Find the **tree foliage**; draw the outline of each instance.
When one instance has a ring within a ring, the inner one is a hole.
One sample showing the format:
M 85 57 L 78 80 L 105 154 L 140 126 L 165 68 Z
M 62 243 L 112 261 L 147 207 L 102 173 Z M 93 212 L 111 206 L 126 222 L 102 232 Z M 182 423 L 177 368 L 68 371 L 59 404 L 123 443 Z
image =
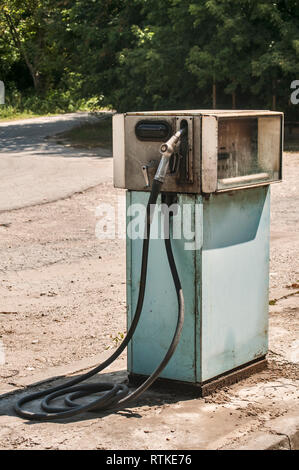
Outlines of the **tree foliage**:
M 0 9 L 0 78 L 24 94 L 32 94 L 46 97 L 64 94 L 65 99 L 93 99 L 95 105 L 108 105 L 120 111 L 150 109 L 215 107 L 276 108 L 295 114 L 295 107 L 289 104 L 290 83 L 299 77 L 299 0 L 166 0 L 162 2 L 157 0 L 3 0 Z

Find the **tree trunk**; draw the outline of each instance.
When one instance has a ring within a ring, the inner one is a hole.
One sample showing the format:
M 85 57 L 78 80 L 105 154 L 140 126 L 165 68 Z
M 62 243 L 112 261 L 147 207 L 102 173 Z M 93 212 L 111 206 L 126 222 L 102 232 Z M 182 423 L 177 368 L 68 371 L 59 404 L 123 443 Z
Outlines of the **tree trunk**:
M 236 92 L 233 92 L 232 95 L 232 109 L 236 109 Z
M 39 72 L 37 72 L 32 69 L 32 72 L 31 73 L 34 85 L 35 90 L 37 90 L 37 92 L 40 88 L 40 77 Z
M 216 94 L 217 92 L 215 80 L 213 82 L 212 100 L 213 102 L 213 109 L 216 109 L 216 104 L 217 106 L 216 99 Z
M 276 81 L 274 78 L 272 81 L 272 110 L 276 111 Z

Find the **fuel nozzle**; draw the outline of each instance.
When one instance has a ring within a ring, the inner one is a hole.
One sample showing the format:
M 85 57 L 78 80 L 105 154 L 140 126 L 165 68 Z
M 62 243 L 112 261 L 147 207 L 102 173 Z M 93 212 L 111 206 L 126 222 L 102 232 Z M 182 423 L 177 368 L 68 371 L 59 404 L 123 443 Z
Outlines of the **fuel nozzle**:
M 157 170 L 154 179 L 162 183 L 164 182 L 169 165 L 170 157 L 174 152 L 182 136 L 186 131 L 185 127 L 178 131 L 166 142 L 161 145 L 160 150 L 162 156 Z

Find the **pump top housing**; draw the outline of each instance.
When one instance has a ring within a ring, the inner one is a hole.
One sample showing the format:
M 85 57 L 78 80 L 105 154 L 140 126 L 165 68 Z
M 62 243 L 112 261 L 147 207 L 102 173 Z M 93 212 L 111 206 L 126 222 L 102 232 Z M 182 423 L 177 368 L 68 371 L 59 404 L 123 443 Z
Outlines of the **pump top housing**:
M 283 126 L 283 113 L 263 110 L 185 110 L 187 111 L 133 112 L 113 115 L 114 186 L 120 188 L 141 191 L 146 191 L 150 189 L 160 158 L 161 144 L 169 139 L 176 132 L 182 128 L 186 129 L 178 146 L 172 156 L 163 190 L 167 192 L 205 194 L 235 190 L 247 187 L 268 185 L 281 180 L 282 176 Z

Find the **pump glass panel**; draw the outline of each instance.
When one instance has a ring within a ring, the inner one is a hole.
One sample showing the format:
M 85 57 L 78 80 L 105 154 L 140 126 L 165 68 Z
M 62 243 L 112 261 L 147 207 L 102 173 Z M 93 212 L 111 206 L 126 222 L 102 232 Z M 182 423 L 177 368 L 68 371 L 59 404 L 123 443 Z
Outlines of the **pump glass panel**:
M 262 116 L 260 117 L 228 118 L 220 118 L 218 124 L 218 134 L 217 185 L 218 190 L 261 183 L 280 179 L 280 166 L 281 134 L 281 116 Z

